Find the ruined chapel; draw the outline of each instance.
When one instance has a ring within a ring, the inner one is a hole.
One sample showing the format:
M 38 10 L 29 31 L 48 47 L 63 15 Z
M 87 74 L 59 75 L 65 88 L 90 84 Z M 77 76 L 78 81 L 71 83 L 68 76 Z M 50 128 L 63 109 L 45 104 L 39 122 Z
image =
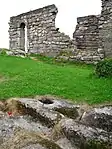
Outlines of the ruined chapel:
M 68 49 L 73 49 L 72 58 L 75 59 L 85 61 L 95 61 L 103 59 L 106 57 L 112 57 L 112 0 L 102 0 L 102 9 L 101 14 L 97 15 L 93 15 L 82 17 L 77 18 L 77 23 L 76 27 L 74 27 L 73 39 L 69 39 L 71 38 L 58 30 L 60 29 L 55 27 L 55 19 L 58 12 L 58 10 L 56 6 L 55 5 L 51 5 L 32 11 L 27 12 L 10 18 L 9 27 L 9 41 L 10 49 L 13 50 L 13 53 L 20 54 L 25 52 L 30 54 L 32 53 L 39 54 L 41 53 L 46 55 L 55 56 L 59 54 L 61 50 Z

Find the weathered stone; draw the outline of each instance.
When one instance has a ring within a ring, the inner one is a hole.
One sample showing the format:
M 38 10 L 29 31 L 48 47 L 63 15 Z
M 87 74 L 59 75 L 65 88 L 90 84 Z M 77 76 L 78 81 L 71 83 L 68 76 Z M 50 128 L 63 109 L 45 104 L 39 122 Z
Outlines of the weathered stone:
M 5 148 L 10 149 L 28 149 L 30 147 L 33 149 L 33 147 L 38 147 L 37 149 L 40 149 L 39 147 L 43 147 L 41 149 L 49 149 L 47 148 L 52 149 L 61 149 L 61 147 L 60 147 L 55 143 L 52 141 L 48 139 L 44 136 L 41 136 L 40 134 L 32 132 L 29 132 L 23 129 L 19 129 L 15 131 L 14 136 L 13 136 L 7 140 L 7 141 L 2 144 L 1 143 L 0 149 L 7 149 Z
M 112 12 L 112 5 L 111 1 L 103 0 L 102 1 L 102 10 L 100 15 L 92 15 L 78 18 L 77 21 L 78 25 L 77 23 L 76 29 L 73 35 L 74 39 L 76 42 L 76 47 L 81 50 L 86 52 L 86 54 L 87 60 L 84 58 L 82 54 L 82 60 L 83 58 L 86 63 L 86 61 L 88 62 L 88 53 L 85 51 L 89 50 L 90 55 L 91 53 L 91 51 L 96 51 L 94 54 L 92 59 L 90 59 L 90 61 L 95 62 L 95 61 L 99 61 L 104 58 L 107 57 L 112 57 L 112 21 L 112 16 L 111 18 Z M 101 54 L 103 55 L 100 55 Z
M 112 149 L 112 106 L 107 106 L 96 108 L 91 108 L 87 105 L 76 105 L 70 102 L 50 96 L 37 96 L 33 99 L 22 98 L 14 99 L 10 99 L 3 102 L 1 100 L 1 105 L 4 107 L 2 112 L 0 112 L 0 149 L 27 149 L 31 148 L 38 149 L 96 149 Z
M 9 119 L 5 117 L 1 118 L 0 119 L 0 144 L 1 144 L 11 137 L 13 136 L 14 132 L 14 127 L 15 129 L 14 123 L 12 119 Z
M 78 108 L 76 107 L 71 108 L 73 107 L 69 108 L 70 107 L 61 107 L 59 108 L 54 108 L 55 111 L 57 111 L 65 116 L 70 118 L 75 119 L 78 117 L 79 117 Z
M 69 140 L 66 138 L 60 138 L 56 143 L 63 149 L 79 149 L 71 143 L 70 140 Z
M 66 137 L 76 146 L 81 149 L 93 149 L 91 148 L 98 149 L 111 149 L 112 145 L 112 133 L 110 134 L 107 133 L 107 132 L 100 129 L 95 128 L 95 129 L 91 127 L 88 127 L 78 122 L 73 121 L 72 119 L 67 119 L 69 120 L 65 119 L 64 121 L 64 119 L 60 121 L 60 126 L 62 129 Z
M 69 59 L 69 57 L 67 56 L 58 56 L 59 57 L 55 60 L 62 62 L 70 60 Z
M 81 122 L 88 126 L 99 128 L 109 132 L 112 132 L 112 107 L 110 106 L 105 106 L 107 107 L 95 108 L 92 110 L 85 113 L 84 114 L 82 118 Z
M 25 55 L 25 53 L 29 53 L 40 54 L 40 53 L 47 56 L 55 57 L 59 55 L 61 57 L 60 52 L 64 49 L 70 49 L 74 48 L 74 50 L 79 51 L 80 49 L 80 53 L 78 52 L 72 53 L 71 57 L 72 56 L 74 56 L 74 59 L 69 56 L 63 57 L 62 58 L 65 61 L 77 61 L 89 63 L 96 63 L 106 57 L 112 57 L 112 34 L 111 36 L 112 30 L 112 6 L 111 1 L 103 0 L 102 1 L 102 10 L 100 15 L 93 15 L 82 17 L 77 18 L 77 25 L 75 31 L 73 35 L 73 40 L 68 36 L 63 33 L 62 33 L 58 30 L 60 29 L 55 27 L 55 19 L 58 12 L 58 10 L 55 5 L 51 5 L 32 11 L 21 14 L 10 18 L 9 27 L 10 49 L 12 49 L 13 50 L 6 52 L 10 55 Z M 61 60 L 57 58 L 58 61 L 62 61 Z M 27 38 L 25 41 L 25 37 Z M 85 53 L 85 55 L 82 54 Z M 24 42 L 27 41 L 26 43 Z
M 51 51 L 59 51 L 62 49 L 66 48 L 66 46 L 70 48 L 73 47 L 72 40 L 70 40 L 70 37 L 64 34 L 59 32 L 55 26 L 55 19 L 58 11 L 55 5 L 51 5 L 32 11 L 21 14 L 17 16 L 11 17 L 10 20 L 9 26 L 10 49 L 12 49 L 14 54 L 16 54 L 16 50 L 17 50 L 21 53 L 17 53 L 20 54 L 22 53 L 19 51 L 23 51 L 24 53 L 28 52 L 29 53 L 42 53 L 46 52 L 45 41 L 46 43 L 46 44 L 51 53 L 53 52 Z M 58 44 L 58 46 L 60 42 L 61 46 L 55 48 L 54 45 Z M 27 43 L 25 43 L 25 38 L 27 38 Z M 55 37 L 57 38 L 52 38 Z M 41 42 L 38 42 L 39 41 Z
M 13 108 L 14 113 L 17 113 L 14 111 L 18 111 L 19 109 L 19 112 L 30 115 L 36 120 L 40 121 L 43 124 L 47 125 L 48 127 L 52 127 L 63 117 L 62 114 L 61 114 L 58 112 L 54 111 L 51 109 L 44 108 L 44 104 L 42 103 L 39 107 L 38 101 L 36 102 L 37 101 L 32 99 L 32 102 L 30 98 L 30 100 L 31 102 L 28 101 L 27 103 L 27 99 L 22 99 L 18 101 L 16 100 L 11 100 L 13 101 L 9 104 L 12 105 L 14 103 L 16 103 L 14 107 Z
M 19 99 L 14 99 L 21 102 L 27 105 L 28 104 L 32 106 L 33 108 L 37 109 L 42 107 L 46 109 L 51 109 L 49 110 L 57 109 L 62 107 L 63 108 L 75 108 L 77 109 L 81 107 L 78 105 L 76 105 L 71 102 L 69 102 L 63 99 L 57 98 L 59 97 L 47 96 L 37 96 L 33 99 L 31 99 L 27 98 L 29 99 L 25 98 L 27 99 L 23 98 Z
M 38 117 L 39 119 L 39 120 L 48 126 L 53 126 L 59 122 L 61 118 L 63 118 L 64 115 L 71 118 L 76 119 L 79 115 L 78 111 L 79 107 L 78 105 L 72 105 L 72 104 L 65 101 L 53 99 L 53 97 L 50 98 L 49 96 L 47 97 L 48 96 L 44 96 L 40 97 L 37 97 L 38 100 L 32 99 L 21 99 L 19 100 L 23 106 L 24 105 L 27 108 L 31 110 L 32 108 L 32 112 L 29 112 L 34 114 L 31 116 Z
M 30 145 L 26 147 L 22 148 L 23 149 L 46 149 L 46 148 L 39 144 L 34 145 L 36 144 L 32 145 Z

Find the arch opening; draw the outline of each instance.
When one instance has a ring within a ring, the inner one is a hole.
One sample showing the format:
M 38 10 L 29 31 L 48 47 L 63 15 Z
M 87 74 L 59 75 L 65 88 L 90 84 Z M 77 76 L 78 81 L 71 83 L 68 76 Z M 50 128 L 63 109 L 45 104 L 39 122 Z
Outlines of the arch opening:
M 28 52 L 27 49 L 27 29 L 25 23 L 21 23 L 20 26 L 20 48 L 23 52 L 24 50 L 26 54 Z

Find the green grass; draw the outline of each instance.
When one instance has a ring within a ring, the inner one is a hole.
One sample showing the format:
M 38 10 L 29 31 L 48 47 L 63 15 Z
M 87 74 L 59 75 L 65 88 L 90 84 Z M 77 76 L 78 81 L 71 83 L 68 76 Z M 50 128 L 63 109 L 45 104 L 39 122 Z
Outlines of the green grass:
M 107 102 L 111 102 L 112 98 L 112 78 L 109 79 L 105 78 L 99 78 L 94 75 L 93 76 L 94 71 L 94 67 L 93 66 L 70 64 L 66 64 L 62 65 L 52 64 L 52 60 L 44 59 L 39 58 L 39 61 L 35 61 L 28 58 L 24 58 L 5 56 L 1 55 L 0 58 L 0 99 L 4 99 L 12 97 L 25 97 L 39 95 L 45 95 L 47 94 L 54 95 L 65 98 L 71 99 L 77 102 L 86 102 L 92 104 Z

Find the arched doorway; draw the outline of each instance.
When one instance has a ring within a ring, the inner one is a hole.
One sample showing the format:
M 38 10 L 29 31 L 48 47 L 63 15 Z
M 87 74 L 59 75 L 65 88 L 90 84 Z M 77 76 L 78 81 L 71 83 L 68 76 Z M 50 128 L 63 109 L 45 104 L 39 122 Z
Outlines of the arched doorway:
M 20 26 L 20 48 L 21 50 L 26 52 L 27 54 L 27 29 L 25 23 L 21 23 Z

